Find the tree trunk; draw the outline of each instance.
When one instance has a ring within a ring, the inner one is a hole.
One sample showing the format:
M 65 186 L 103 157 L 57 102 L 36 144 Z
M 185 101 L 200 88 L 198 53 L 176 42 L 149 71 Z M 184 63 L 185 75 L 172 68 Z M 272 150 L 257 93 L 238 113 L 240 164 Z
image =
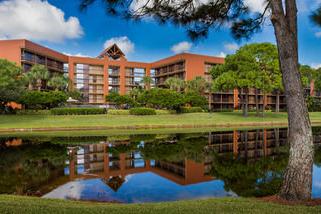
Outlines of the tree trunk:
M 311 125 L 304 97 L 303 90 L 300 78 L 298 59 L 297 23 L 297 15 L 296 0 L 285 0 L 285 8 L 283 8 L 283 1 L 277 0 L 270 0 L 270 4 L 272 12 L 271 20 L 274 27 L 277 43 L 281 68 L 288 113 L 288 122 L 289 126 L 288 139 L 290 146 L 289 162 L 285 171 L 283 183 L 281 189 L 280 196 L 285 199 L 290 200 L 308 200 L 311 198 L 312 184 L 313 149 L 313 142 Z
M 256 111 L 256 116 L 258 117 L 260 113 L 259 112 L 259 100 L 258 93 L 258 89 L 255 89 L 255 97 Z
M 279 112 L 280 110 L 280 92 L 281 91 L 277 90 L 276 95 L 276 103 L 275 112 Z
M 212 94 L 209 90 L 208 94 L 209 92 L 208 101 L 208 108 L 210 112 L 212 109 L 212 104 L 211 106 L 212 100 Z

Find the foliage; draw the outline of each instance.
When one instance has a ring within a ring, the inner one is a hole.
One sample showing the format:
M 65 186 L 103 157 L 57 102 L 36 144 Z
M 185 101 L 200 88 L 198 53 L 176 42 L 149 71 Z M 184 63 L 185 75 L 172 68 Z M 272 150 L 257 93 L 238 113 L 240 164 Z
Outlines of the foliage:
M 106 101 L 111 103 L 115 105 L 118 108 L 120 108 L 124 106 L 125 105 L 131 106 L 132 107 L 137 105 L 135 101 L 128 95 L 119 95 L 119 94 L 115 92 L 110 92 L 106 97 Z
M 181 113 L 195 113 L 204 112 L 204 110 L 200 107 L 181 107 Z
M 106 112 L 110 115 L 129 115 L 129 110 L 125 110 L 115 109 L 110 109 Z
M 63 75 L 54 75 L 54 76 L 50 78 L 47 84 L 50 87 L 55 90 L 59 90 L 63 91 L 67 90 L 69 79 Z
M 185 99 L 185 103 L 193 107 L 200 107 L 204 109 L 207 109 L 208 106 L 207 105 L 208 102 L 206 98 L 203 96 L 196 92 L 188 92 L 184 94 Z
M 156 113 L 155 109 L 149 108 L 144 108 L 140 107 L 142 108 L 131 108 L 129 111 L 130 115 L 156 115 Z
M 21 79 L 22 72 L 21 68 L 17 66 L 13 63 L 6 60 L 0 59 L 0 113 L 2 108 L 3 109 L 4 109 L 6 104 L 10 102 L 17 102 L 19 99 L 22 93 L 25 89 L 24 85 L 25 85 L 24 79 L 22 77 Z
M 192 93 L 203 94 L 209 89 L 210 89 L 210 84 L 202 77 L 198 76 L 191 80 L 187 81 L 186 86 L 186 90 L 188 93 Z
M 165 84 L 168 88 L 174 91 L 181 92 L 184 88 L 185 84 L 184 80 L 181 79 L 176 77 L 170 77 L 166 79 Z
M 36 109 L 34 110 L 43 109 L 48 109 L 60 106 L 66 103 L 67 99 L 67 95 L 63 92 L 59 91 L 51 91 L 47 92 L 43 91 L 27 91 L 20 97 L 19 102 L 20 103 L 25 105 L 26 109 Z
M 306 98 L 306 102 L 308 107 L 309 112 L 320 112 L 321 110 L 321 99 L 316 97 L 309 96 Z
M 45 81 L 49 79 L 49 72 L 45 66 L 44 65 L 36 64 L 25 74 L 25 77 L 29 84 L 29 90 L 33 90 L 35 88 L 40 91 L 43 83 L 43 81 Z
M 74 90 L 67 91 L 66 93 L 69 99 L 69 97 L 70 97 L 77 100 L 81 102 L 82 100 L 83 102 L 84 97 L 83 99 L 83 95 L 79 90 L 75 89 L 72 89 Z
M 169 89 L 154 88 L 143 92 L 138 96 L 137 101 L 139 103 L 143 106 L 159 109 L 177 110 L 178 111 L 181 106 L 185 104 L 184 96 L 181 94 L 177 92 L 173 91 Z
M 50 110 L 52 115 L 85 115 L 102 114 L 106 114 L 106 109 L 102 108 L 54 108 Z

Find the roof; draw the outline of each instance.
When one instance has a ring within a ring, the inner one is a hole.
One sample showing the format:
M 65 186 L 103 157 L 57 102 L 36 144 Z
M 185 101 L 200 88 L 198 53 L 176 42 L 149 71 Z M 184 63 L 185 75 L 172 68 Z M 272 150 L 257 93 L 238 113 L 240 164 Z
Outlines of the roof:
M 116 44 L 115 44 L 111 45 L 112 46 L 106 48 L 98 57 L 98 58 L 102 58 L 106 56 L 115 60 L 119 59 L 120 58 L 125 56 L 125 55 L 121 50 Z

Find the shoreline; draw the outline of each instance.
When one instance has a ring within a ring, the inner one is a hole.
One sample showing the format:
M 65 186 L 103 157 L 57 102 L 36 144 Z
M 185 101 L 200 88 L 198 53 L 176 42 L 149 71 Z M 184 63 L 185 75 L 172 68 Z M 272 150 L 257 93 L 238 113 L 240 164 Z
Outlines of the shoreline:
M 185 129 L 210 128 L 232 128 L 230 129 L 237 128 L 253 128 L 258 127 L 260 128 L 265 127 L 269 128 L 270 127 L 287 127 L 289 123 L 285 122 L 243 122 L 241 123 L 229 123 L 221 124 L 223 123 L 211 124 L 203 124 L 205 125 L 200 124 L 166 125 L 128 125 L 130 126 L 125 125 L 121 126 L 122 125 L 112 126 L 90 126 L 68 127 L 61 127 L 39 128 L 40 127 L 34 128 L 0 128 L 0 133 L 12 133 L 33 132 L 39 132 L 62 131 L 92 131 L 113 130 L 117 131 L 118 130 L 142 130 L 165 129 L 182 129 L 187 128 Z M 315 122 L 311 122 L 312 126 L 316 126 L 321 125 L 321 121 L 317 121 Z

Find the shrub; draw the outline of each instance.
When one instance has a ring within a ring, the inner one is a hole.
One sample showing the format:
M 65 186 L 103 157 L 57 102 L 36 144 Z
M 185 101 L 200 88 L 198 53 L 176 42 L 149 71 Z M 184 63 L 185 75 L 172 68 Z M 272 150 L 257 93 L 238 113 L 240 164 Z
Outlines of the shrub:
M 174 114 L 177 112 L 173 110 L 156 110 L 156 114 L 159 115 L 163 115 Z
M 203 109 L 200 107 L 182 107 L 181 109 L 181 113 L 194 113 L 203 112 Z
M 203 96 L 195 92 L 189 92 L 185 94 L 185 102 L 191 106 L 194 107 L 200 107 L 204 109 L 207 109 L 208 107 L 208 100 Z
M 149 108 L 132 108 L 132 110 L 131 108 L 129 112 L 130 114 L 131 115 L 156 115 L 156 113 L 155 109 Z
M 66 94 L 64 92 L 60 91 L 51 91 L 47 92 L 43 91 L 28 91 L 22 95 L 19 101 L 19 103 L 24 104 L 26 108 L 27 109 L 31 109 L 35 110 L 46 109 L 54 108 L 62 105 L 65 104 L 68 98 Z
M 124 106 L 124 105 L 128 105 L 130 107 L 136 106 L 136 104 L 134 100 L 128 95 L 119 95 L 119 94 L 115 92 L 112 92 L 106 96 L 106 101 L 112 103 L 118 108 L 120 108 Z
M 310 112 L 314 112 L 321 111 L 321 99 L 319 98 L 314 97 L 310 96 L 309 95 L 306 99 L 306 104 L 307 102 L 308 109 Z
M 107 112 L 107 114 L 114 115 L 129 115 L 129 110 L 123 110 L 113 109 L 109 109 Z
M 153 88 L 154 89 L 147 90 L 140 94 L 137 99 L 138 103 L 139 103 L 143 106 L 150 107 L 158 109 L 179 110 L 180 107 L 185 104 L 184 96 L 181 94 L 175 91 L 173 91 L 169 89 Z
M 106 113 L 106 109 L 102 108 L 55 108 L 51 109 L 51 114 L 56 115 L 87 115 L 100 114 L 104 114 Z

